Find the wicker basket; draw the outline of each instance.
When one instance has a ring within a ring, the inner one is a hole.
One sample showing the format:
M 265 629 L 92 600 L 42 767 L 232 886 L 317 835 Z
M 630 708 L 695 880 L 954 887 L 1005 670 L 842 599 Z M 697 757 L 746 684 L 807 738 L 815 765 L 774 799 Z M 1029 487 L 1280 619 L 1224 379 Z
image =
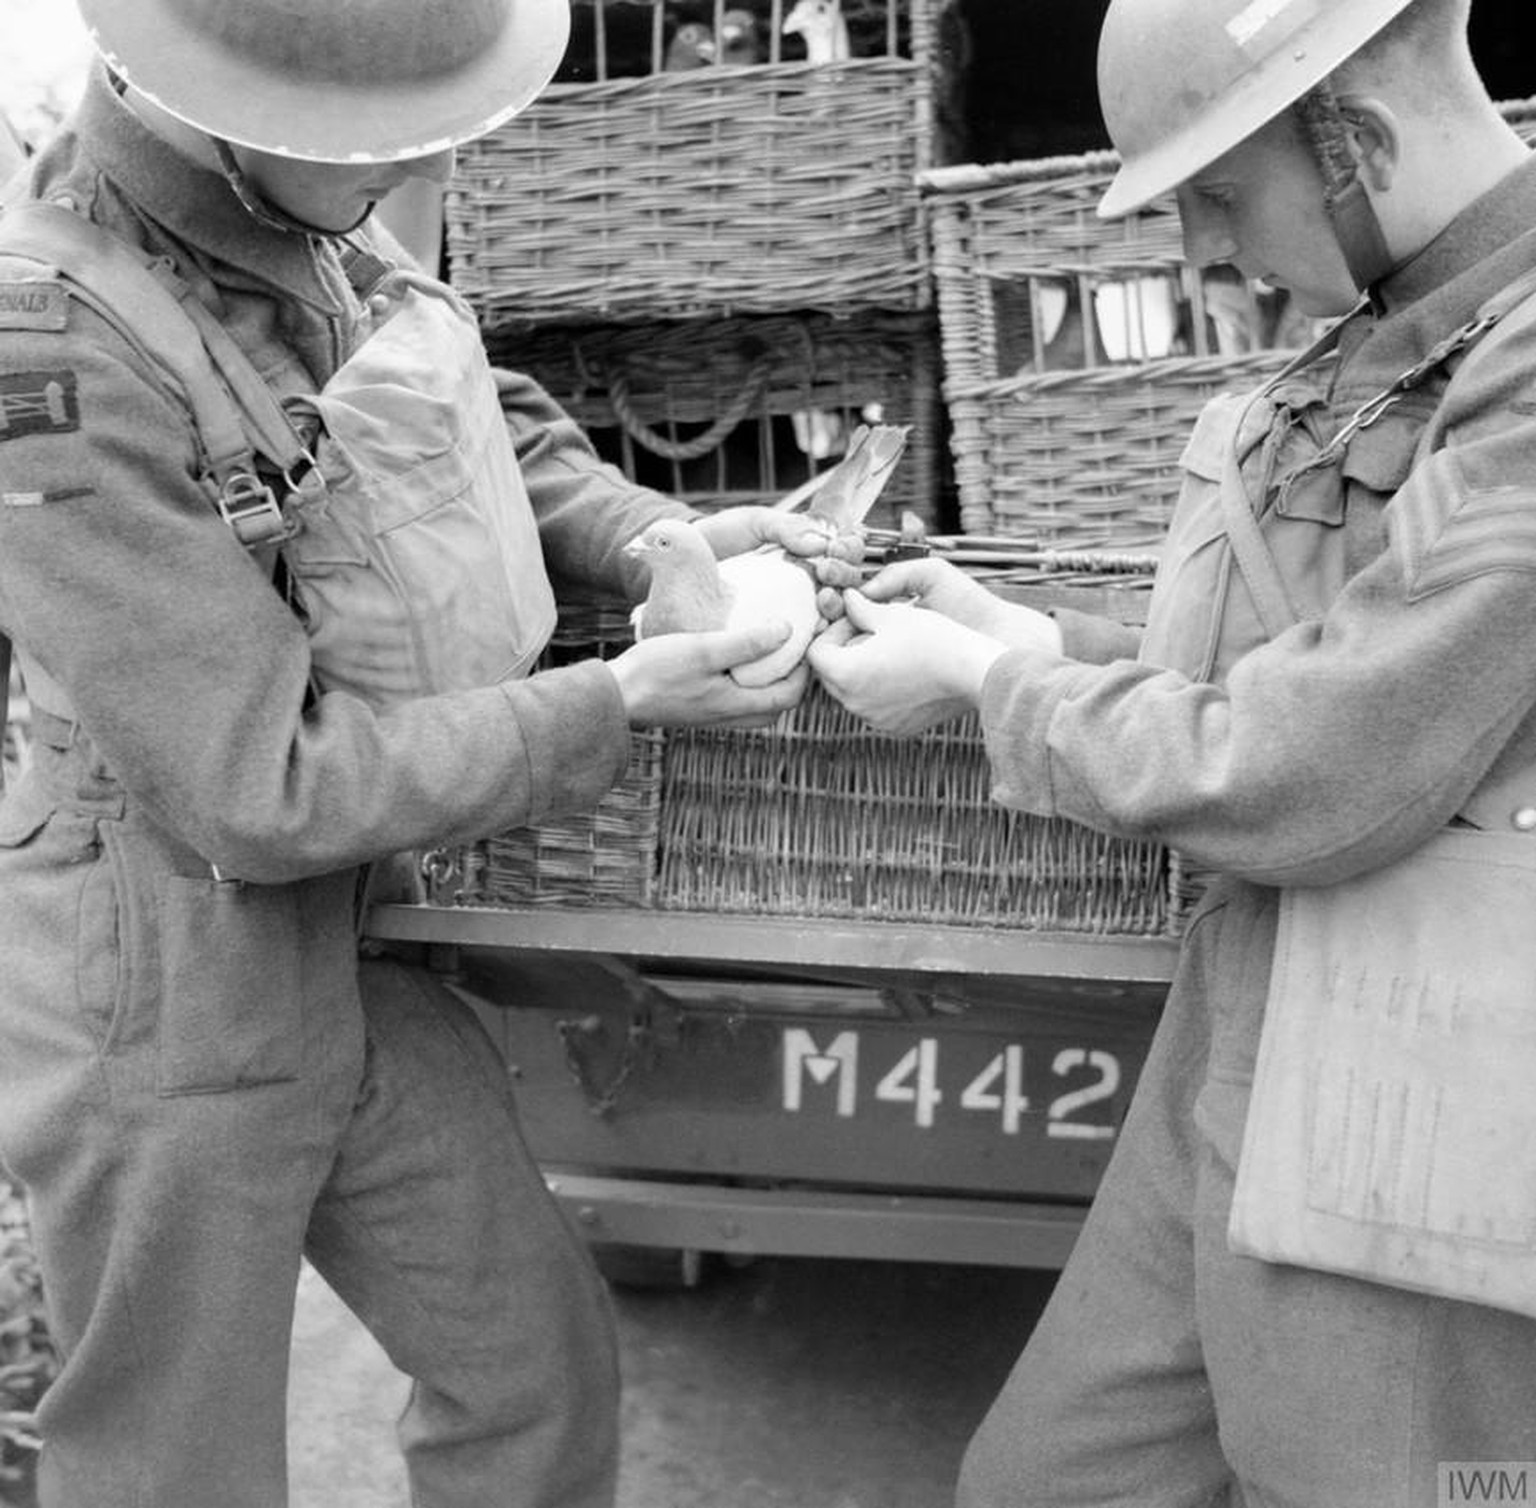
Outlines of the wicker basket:
M 895 10 L 872 37 L 856 30 L 854 56 L 820 65 L 792 59 L 554 85 L 512 122 L 462 149 L 446 206 L 446 243 L 451 280 L 475 308 L 484 325 L 639 321 L 789 310 L 918 309 L 929 303 L 926 242 L 914 175 L 931 165 L 932 55 L 930 0 L 880 0 Z M 782 23 L 781 0 L 752 0 L 752 6 L 777 55 Z
M 772 503 L 835 459 L 836 450 L 818 462 L 796 442 L 796 425 L 813 417 L 823 427 L 830 421 L 845 434 L 865 418 L 912 426 L 905 455 L 867 522 L 878 527 L 896 526 L 903 509 L 917 513 L 933 531 L 941 526 L 937 320 L 930 314 L 873 311 L 843 319 L 813 314 L 747 317 L 652 326 L 572 327 L 491 337 L 492 358 L 534 376 L 583 428 L 600 451 L 634 479 L 705 509 L 743 503 Z
M 932 922 L 1135 935 L 1176 933 L 1189 902 L 1177 858 L 1156 845 L 1109 838 L 1069 822 L 1007 812 L 989 799 L 991 781 L 980 731 L 973 719 L 905 740 L 874 733 L 814 686 L 803 703 L 769 730 L 696 729 L 638 735 L 627 778 L 590 815 L 508 832 L 427 858 L 428 899 L 440 904 L 479 906 L 617 906 L 742 914 Z M 628 639 L 627 617 L 612 604 L 566 603 L 548 664 L 618 650 Z M 1048 572 L 1058 592 L 1095 585 L 1095 573 L 1080 561 L 1081 570 Z M 1034 591 L 1039 573 L 1020 572 L 1013 592 Z
M 1043 548 L 1134 548 L 1155 544 L 1164 532 L 1178 488 L 1177 458 L 1200 407 L 1218 391 L 1251 387 L 1277 370 L 1319 327 L 1288 310 L 1283 300 L 1221 274 L 1196 275 L 1184 264 L 1178 210 L 1170 196 L 1120 220 L 1100 221 L 1095 211 L 1119 164 L 1116 154 L 1105 151 L 1042 160 L 935 168 L 920 177 L 927 206 L 961 529 L 1022 537 Z M 1505 116 L 1526 139 L 1536 139 L 1536 100 L 1503 104 Z
M 1005 811 L 990 800 L 991 777 L 978 725 L 972 719 L 906 739 L 875 734 L 814 686 L 800 707 L 770 731 L 689 730 L 669 736 L 665 755 L 657 906 L 712 912 L 990 925 L 1058 931 L 1157 935 L 1172 926 L 1168 855 L 1156 845 L 1115 840 L 1073 823 Z
M 1176 358 L 1154 363 L 1022 375 L 1006 381 L 946 387 L 961 525 L 965 531 L 1020 536 L 1043 548 L 1154 548 L 1165 531 L 1180 484 L 1177 460 L 1197 415 L 1211 396 L 1229 388 L 1250 386 L 1277 370 L 1289 353 L 1255 352 L 1235 356 Z
M 663 733 L 646 731 L 633 733 L 627 773 L 590 812 L 499 833 L 471 844 L 427 854 L 423 863 L 428 899 L 436 904 L 485 906 L 532 905 L 645 907 L 653 904 L 659 825 Z M 539 665 L 542 670 L 588 658 L 606 658 L 621 651 L 632 639 L 626 610 L 616 603 L 574 597 L 562 603 L 558 628 Z
M 1195 277 L 1184 264 L 1176 205 L 1164 200 L 1120 221 L 1101 222 L 1094 211 L 1119 162 L 1112 152 L 1071 157 L 933 170 L 922 179 L 928 197 L 948 410 L 962 530 L 1019 536 L 1051 548 L 1144 548 L 1162 537 L 1178 487 L 1177 459 L 1190 427 L 1207 398 L 1224 389 L 1250 385 L 1276 370 L 1306 332 L 1280 320 L 1275 309 L 1239 283 Z

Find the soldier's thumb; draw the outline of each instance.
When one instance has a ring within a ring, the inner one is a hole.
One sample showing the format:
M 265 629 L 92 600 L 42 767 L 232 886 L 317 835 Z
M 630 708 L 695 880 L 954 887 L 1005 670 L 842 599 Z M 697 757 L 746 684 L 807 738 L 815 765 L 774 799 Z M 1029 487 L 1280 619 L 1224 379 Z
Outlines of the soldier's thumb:
M 786 620 L 774 619 L 748 627 L 719 632 L 709 637 L 713 640 L 713 662 L 716 669 L 724 669 L 765 656 L 785 642 L 791 634 L 791 626 Z

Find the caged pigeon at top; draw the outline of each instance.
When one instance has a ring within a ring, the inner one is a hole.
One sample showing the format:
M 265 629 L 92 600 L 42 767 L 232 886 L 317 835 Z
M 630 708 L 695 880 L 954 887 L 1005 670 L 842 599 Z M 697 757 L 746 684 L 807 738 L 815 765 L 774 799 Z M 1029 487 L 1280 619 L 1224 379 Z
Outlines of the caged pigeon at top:
M 625 547 L 627 553 L 650 564 L 648 597 L 632 611 L 631 620 L 637 641 L 672 633 L 746 628 L 780 620 L 791 630 L 784 642 L 761 658 L 732 668 L 730 674 L 741 686 L 762 687 L 788 675 L 802 659 L 821 622 L 813 564 L 772 544 L 719 561 L 701 531 L 686 521 L 672 519 L 655 522 Z M 829 542 L 858 528 L 891 475 L 906 443 L 907 427 L 886 425 L 856 429 L 843 460 L 816 480 L 807 515 L 822 524 Z
M 733 8 L 725 11 L 721 19 L 721 43 L 719 54 L 721 63 L 730 66 L 749 66 L 763 61 L 762 41 L 758 20 L 752 12 L 745 9 Z
M 667 48 L 662 70 L 668 72 L 695 70 L 709 66 L 715 59 L 716 47 L 712 28 L 699 22 L 687 22 L 677 28 Z
M 806 62 L 820 64 L 844 60 L 851 56 L 849 31 L 841 10 L 840 0 L 797 0 L 782 25 L 783 34 L 801 34 L 807 49 Z

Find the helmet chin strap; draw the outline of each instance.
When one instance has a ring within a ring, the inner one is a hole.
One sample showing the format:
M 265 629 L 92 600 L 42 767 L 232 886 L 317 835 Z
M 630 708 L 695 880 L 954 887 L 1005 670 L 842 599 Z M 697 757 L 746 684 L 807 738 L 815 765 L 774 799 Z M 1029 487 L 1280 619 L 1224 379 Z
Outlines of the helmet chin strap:
M 1324 187 L 1324 201 L 1339 245 L 1357 290 L 1366 294 L 1395 267 L 1377 217 L 1348 146 L 1349 125 L 1331 87 L 1324 81 L 1297 100 L 1296 108 L 1320 170 Z
M 373 212 L 375 205 L 372 200 L 354 223 L 339 231 L 318 227 L 304 222 L 263 197 L 251 183 L 240 167 L 228 142 L 219 138 L 212 138 L 223 174 L 245 209 L 260 223 L 282 233 L 343 239 L 359 229 Z

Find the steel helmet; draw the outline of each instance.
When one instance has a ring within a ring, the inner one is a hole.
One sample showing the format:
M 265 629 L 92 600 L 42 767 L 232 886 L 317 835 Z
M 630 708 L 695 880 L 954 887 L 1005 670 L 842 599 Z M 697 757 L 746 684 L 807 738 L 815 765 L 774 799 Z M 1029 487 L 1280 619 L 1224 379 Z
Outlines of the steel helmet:
M 524 108 L 548 83 L 563 56 L 570 28 L 569 0 L 79 0 L 80 13 L 100 54 L 115 72 L 169 113 L 218 139 L 286 157 L 322 162 L 380 162 L 431 155 L 486 132 Z
M 1112 0 L 1100 33 L 1098 83 L 1102 113 L 1122 165 L 1097 209 L 1104 219 L 1126 214 L 1168 192 L 1217 159 L 1311 91 L 1409 5 L 1413 0 Z

